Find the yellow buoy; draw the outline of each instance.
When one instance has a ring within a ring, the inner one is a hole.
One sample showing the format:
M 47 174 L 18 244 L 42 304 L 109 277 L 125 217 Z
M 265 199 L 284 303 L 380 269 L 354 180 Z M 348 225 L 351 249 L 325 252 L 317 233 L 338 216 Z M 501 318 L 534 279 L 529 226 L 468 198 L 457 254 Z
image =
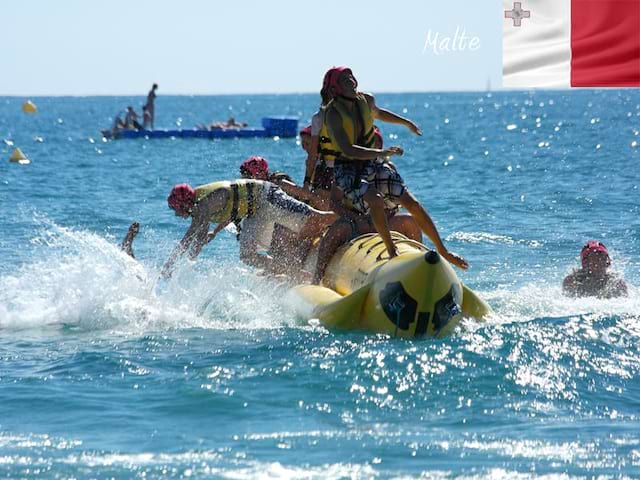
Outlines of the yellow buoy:
M 31 163 L 31 159 L 30 161 L 21 150 L 20 148 L 16 148 L 10 157 L 10 162 L 18 163 L 23 165 Z
M 23 103 L 22 108 L 23 112 L 26 113 L 35 113 L 37 112 L 37 108 L 35 104 L 30 100 L 28 100 Z

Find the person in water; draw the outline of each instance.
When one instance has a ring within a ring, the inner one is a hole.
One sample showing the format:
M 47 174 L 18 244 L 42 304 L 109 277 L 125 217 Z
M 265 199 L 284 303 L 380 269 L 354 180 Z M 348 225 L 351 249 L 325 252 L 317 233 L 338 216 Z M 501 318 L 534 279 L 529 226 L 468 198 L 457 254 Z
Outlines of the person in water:
M 158 84 L 154 83 L 151 89 L 148 93 L 145 107 L 143 110 L 143 115 L 146 113 L 147 118 L 143 117 L 143 121 L 145 121 L 145 128 L 149 127 L 153 130 L 154 129 L 155 115 L 155 100 L 157 95 L 156 91 L 158 87 Z
M 589 297 L 593 296 L 603 298 L 612 298 L 622 296 L 626 296 L 628 293 L 627 286 L 624 280 L 613 274 L 608 271 L 611 265 L 611 259 L 607 249 L 603 243 L 595 240 L 591 240 L 584 245 L 581 251 L 580 257 L 581 261 L 581 268 L 574 271 L 565 278 L 563 282 L 563 293 L 568 296 L 575 297 Z
M 469 268 L 466 260 L 446 249 L 431 218 L 423 207 L 409 191 L 395 168 L 390 168 L 388 160 L 373 162 L 379 158 L 387 159 L 392 156 L 404 154 L 402 148 L 395 146 L 384 149 L 374 147 L 375 140 L 374 119 L 406 126 L 414 134 L 421 135 L 420 129 L 411 121 L 376 105 L 373 95 L 358 92 L 356 79 L 348 67 L 334 67 L 324 75 L 322 99 L 330 99 L 324 107 L 319 150 L 325 159 L 334 159 L 335 186 L 339 189 L 344 203 L 357 212 L 371 217 L 372 223 L 384 242 L 390 257 L 395 257 L 397 252 L 392 240 L 385 208 L 385 199 L 379 188 L 384 187 L 396 203 L 402 206 L 413 216 L 420 228 L 433 242 L 443 258 L 462 269 Z M 333 235 L 326 234 L 321 245 L 314 279 L 319 282 L 328 261 L 335 251 L 337 242 Z
M 288 266 L 274 261 L 269 255 L 260 255 L 259 251 L 268 251 L 271 245 L 275 225 L 279 224 L 295 232 L 301 240 L 317 237 L 335 218 L 335 214 L 317 210 L 286 194 L 279 186 L 267 181 L 238 179 L 240 180 L 215 182 L 193 188 L 187 184 L 179 184 L 172 189 L 168 199 L 168 206 L 174 210 L 176 215 L 185 218 L 191 218 L 191 225 L 164 265 L 162 272 L 164 276 L 170 276 L 175 262 L 181 255 L 188 251 L 190 258 L 195 259 L 201 251 L 205 244 L 212 240 L 223 228 L 233 222 L 241 227 L 239 234 L 241 260 L 250 265 L 275 273 L 282 273 Z M 208 228 L 211 223 L 218 224 L 215 230 L 209 234 Z

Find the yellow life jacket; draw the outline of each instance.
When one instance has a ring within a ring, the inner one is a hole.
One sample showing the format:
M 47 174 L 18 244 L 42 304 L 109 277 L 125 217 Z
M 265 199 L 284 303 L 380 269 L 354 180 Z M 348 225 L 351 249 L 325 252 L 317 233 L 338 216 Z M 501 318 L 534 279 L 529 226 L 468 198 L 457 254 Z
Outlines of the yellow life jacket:
M 215 223 L 232 222 L 254 214 L 257 208 L 256 201 L 257 195 L 264 186 L 264 182 L 257 180 L 239 180 L 231 181 L 222 181 L 214 182 L 196 187 L 196 205 L 201 201 L 213 193 L 225 189 L 228 193 L 228 200 L 225 206 L 211 215 L 210 222 Z
M 327 124 L 326 118 L 329 110 L 333 108 L 340 114 L 342 121 L 342 126 L 348 137 L 349 141 L 352 145 L 357 145 L 369 148 L 374 145 L 374 126 L 372 113 L 366 98 L 363 94 L 359 93 L 355 100 L 351 101 L 341 97 L 337 97 L 333 99 L 325 106 L 321 109 L 322 115 L 322 126 L 319 135 L 319 151 L 320 155 L 325 161 L 338 160 L 347 160 L 332 136 Z M 362 129 L 362 132 L 356 132 L 356 120 L 355 115 L 359 115 L 359 124 Z M 349 104 L 353 102 L 353 112 L 349 108 Z

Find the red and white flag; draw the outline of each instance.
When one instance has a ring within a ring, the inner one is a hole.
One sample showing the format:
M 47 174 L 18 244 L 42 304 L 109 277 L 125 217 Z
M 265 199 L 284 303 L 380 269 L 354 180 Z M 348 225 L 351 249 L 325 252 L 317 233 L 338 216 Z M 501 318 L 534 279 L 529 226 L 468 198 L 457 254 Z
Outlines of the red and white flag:
M 607 86 L 616 87 L 640 87 L 640 0 L 519 0 L 503 0 L 503 86 L 509 88 L 547 88 Z

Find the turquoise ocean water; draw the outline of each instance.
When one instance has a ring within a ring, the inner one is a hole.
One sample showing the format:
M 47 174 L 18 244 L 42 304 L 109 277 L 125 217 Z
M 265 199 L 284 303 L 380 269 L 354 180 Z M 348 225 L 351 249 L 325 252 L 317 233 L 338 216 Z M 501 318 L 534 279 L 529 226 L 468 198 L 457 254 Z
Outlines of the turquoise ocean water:
M 465 256 L 472 266 L 459 276 L 492 304 L 497 316 L 486 324 L 467 323 L 448 339 L 407 341 L 362 333 L 337 334 L 294 317 L 283 299 L 284 288 L 239 263 L 234 235 L 227 231 L 206 248 L 196 264 L 184 262 L 171 280 L 156 283 L 158 269 L 188 226 L 165 206 L 171 185 L 185 181 L 194 184 L 235 177 L 240 160 L 255 153 L 301 180 L 304 155 L 295 139 L 203 140 L 128 140 L 103 142 L 99 130 L 110 126 L 113 114 L 130 104 L 139 107 L 143 97 L 35 98 L 39 114 L 24 115 L 19 98 L 0 98 L 0 472 L 2 478 L 424 478 L 640 477 L 640 244 L 640 93 L 637 89 L 521 92 L 378 95 L 379 103 L 415 120 L 425 131 L 421 139 L 396 126 L 382 126 L 386 142 L 403 146 L 407 154 L 396 162 L 411 189 L 429 209 L 449 247 Z M 274 96 L 158 97 L 156 126 L 172 128 L 234 116 L 256 126 L 262 116 L 287 114 L 309 119 L 319 101 L 315 95 Z M 631 296 L 616 300 L 568 299 L 561 295 L 560 282 L 576 265 L 580 246 L 591 237 L 604 241 L 611 251 L 615 269 L 627 278 Z M 117 246 L 133 219 L 141 222 L 141 232 L 134 245 L 138 263 L 121 254 Z M 25 167 L 7 162 L 16 146 L 34 161 Z

